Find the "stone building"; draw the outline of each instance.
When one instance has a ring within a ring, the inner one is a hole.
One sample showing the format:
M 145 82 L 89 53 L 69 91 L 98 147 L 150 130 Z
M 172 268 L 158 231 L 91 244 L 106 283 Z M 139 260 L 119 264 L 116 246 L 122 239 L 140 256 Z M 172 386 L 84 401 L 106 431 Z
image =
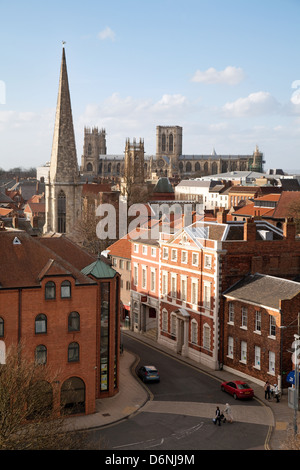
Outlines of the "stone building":
M 80 179 L 77 158 L 70 96 L 65 51 L 63 47 L 59 84 L 54 131 L 50 164 L 48 178 L 45 188 L 45 204 L 46 202 L 44 233 L 54 232 L 65 233 L 70 233 L 76 222 L 81 210 L 81 201 L 82 183 Z
M 252 155 L 217 155 L 214 149 L 211 155 L 187 155 L 183 154 L 183 129 L 179 126 L 156 126 L 156 153 L 154 156 L 148 155 L 144 155 L 144 167 L 145 179 L 151 180 L 162 177 L 176 177 L 180 179 L 188 177 L 201 176 L 205 176 L 235 171 L 254 171 L 260 173 L 263 171 L 263 155 L 256 146 Z M 85 128 L 84 133 L 84 139 L 83 154 L 81 160 L 81 171 L 85 176 L 119 178 L 124 176 L 125 168 L 125 159 L 124 154 L 114 155 L 107 154 L 106 149 L 106 136 L 104 128 L 100 131 L 96 128 Z M 127 140 L 125 146 L 125 155 L 126 153 Z

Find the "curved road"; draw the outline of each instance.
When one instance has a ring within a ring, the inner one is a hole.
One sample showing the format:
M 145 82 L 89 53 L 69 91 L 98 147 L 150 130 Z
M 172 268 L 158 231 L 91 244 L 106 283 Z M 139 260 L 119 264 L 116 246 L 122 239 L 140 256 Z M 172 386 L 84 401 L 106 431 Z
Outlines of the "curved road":
M 146 384 L 149 392 L 149 400 L 137 413 L 127 420 L 92 433 L 93 438 L 105 443 L 105 449 L 118 451 L 125 450 L 228 450 L 264 449 L 273 420 L 268 408 L 256 399 L 248 401 L 236 401 L 229 395 L 221 392 L 219 380 L 195 367 L 189 365 L 160 351 L 132 337 L 124 335 L 124 346 L 139 357 L 141 364 L 154 364 L 158 367 L 161 377 L 160 383 Z M 214 425 L 212 421 L 217 404 L 222 409 L 226 403 L 230 403 L 235 423 L 226 423 L 219 427 Z

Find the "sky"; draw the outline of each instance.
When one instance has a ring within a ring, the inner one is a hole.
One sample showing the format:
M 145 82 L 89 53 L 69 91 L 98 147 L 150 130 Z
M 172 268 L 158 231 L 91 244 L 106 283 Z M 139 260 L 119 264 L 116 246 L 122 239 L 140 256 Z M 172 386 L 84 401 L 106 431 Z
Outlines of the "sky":
M 299 63 L 300 25 L 300 0 L 84 0 L 52 0 L 48 2 L 37 0 L 0 0 L 0 167 L 6 170 L 16 167 L 29 168 L 41 166 L 50 161 L 62 50 L 62 40 L 66 42 L 65 47 L 78 160 L 80 166 L 83 147 L 84 127 L 97 127 L 107 132 L 107 154 L 124 154 L 126 139 L 144 139 L 145 155 L 156 155 L 156 125 L 182 126 L 183 130 L 183 154 L 212 154 L 213 148 L 218 155 L 251 155 L 257 145 L 264 156 L 266 169 L 300 170 L 300 68 Z

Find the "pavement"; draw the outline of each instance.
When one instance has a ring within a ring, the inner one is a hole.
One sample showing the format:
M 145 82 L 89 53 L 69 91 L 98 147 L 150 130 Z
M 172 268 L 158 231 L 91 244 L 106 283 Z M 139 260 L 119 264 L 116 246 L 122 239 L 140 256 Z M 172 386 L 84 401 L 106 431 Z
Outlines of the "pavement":
M 174 412 L 174 407 L 168 411 L 166 402 L 162 403 L 153 401 L 149 390 L 135 374 L 135 368 L 139 359 L 125 348 L 120 358 L 120 381 L 119 392 L 113 397 L 96 400 L 96 410 L 94 414 L 70 417 L 67 421 L 67 427 L 71 430 L 97 429 L 112 425 L 130 417 L 141 411 L 164 412 Z M 287 389 L 283 393 L 279 404 L 274 400 L 265 400 L 263 387 L 247 379 L 250 386 L 254 389 L 255 399 L 260 403 L 255 414 L 253 407 L 236 405 L 232 407 L 235 422 L 241 421 L 267 425 L 269 427 L 263 450 L 285 450 L 283 444 L 287 439 L 289 431 L 293 437 L 295 429 L 295 422 L 297 418 L 297 429 L 300 433 L 300 414 L 289 407 Z M 136 333 L 129 330 L 123 330 L 123 334 L 131 336 L 171 356 L 196 368 L 220 381 L 240 379 L 238 375 L 234 376 L 231 372 L 223 370 L 212 370 L 202 364 L 180 355 L 163 346 L 142 334 Z M 176 402 L 176 409 L 177 413 L 211 418 L 214 415 L 216 404 L 186 404 L 183 409 L 181 404 Z M 221 406 L 225 406 L 225 401 Z

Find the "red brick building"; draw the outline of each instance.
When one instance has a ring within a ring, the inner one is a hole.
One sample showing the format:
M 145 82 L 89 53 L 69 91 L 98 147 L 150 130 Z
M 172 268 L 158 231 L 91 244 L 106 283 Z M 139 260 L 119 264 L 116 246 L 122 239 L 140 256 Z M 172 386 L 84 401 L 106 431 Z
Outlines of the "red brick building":
M 246 276 L 258 273 L 294 281 L 300 273 L 300 239 L 295 238 L 295 224 L 289 220 L 285 223 L 282 230 L 260 219 L 235 222 L 226 220 L 226 212 L 219 212 L 215 222 L 204 221 L 198 222 L 165 235 L 160 234 L 159 247 L 159 258 L 155 261 L 158 270 L 159 284 L 157 293 L 158 303 L 157 337 L 159 342 L 179 353 L 192 358 L 214 369 L 224 367 L 240 369 L 240 364 L 227 360 L 228 340 L 229 330 L 226 325 L 228 316 L 226 298 L 222 295 Z M 138 243 L 132 242 L 137 251 L 132 250 L 132 269 L 135 262 L 136 275 L 132 270 L 132 297 L 137 303 L 131 305 L 131 314 L 134 318 L 132 327 L 139 331 L 143 331 L 143 303 L 149 302 L 149 291 L 145 291 L 134 278 L 143 276 L 143 267 L 149 273 L 152 261 L 149 250 L 143 256 L 143 247 L 147 243 L 142 240 Z M 259 374 L 249 366 L 245 374 L 265 382 L 266 363 Z M 275 372 L 276 377 L 282 375 L 283 359 L 278 354 L 279 334 L 276 338 L 276 366 L 281 368 Z M 237 329 L 232 336 L 238 341 L 242 341 L 243 329 Z M 292 310 L 279 326 L 286 325 L 297 312 Z M 251 352 L 251 361 L 255 357 Z M 280 300 L 285 304 L 285 297 Z
M 39 238 L 31 237 L 24 232 L 2 230 L 0 234 L 0 338 L 3 362 L 3 351 L 8 351 L 10 345 L 22 343 L 23 353 L 29 359 L 46 365 L 53 371 L 58 373 L 60 398 L 64 413 L 93 413 L 95 409 L 95 400 L 101 397 L 112 396 L 118 391 L 119 353 L 119 275 L 101 259 L 96 259 L 63 236 Z M 69 385 L 76 389 L 76 401 L 70 398 Z
M 292 346 L 294 339 L 294 334 L 298 334 L 298 312 L 300 312 L 300 283 L 272 276 L 257 274 L 247 275 L 223 294 L 225 298 L 224 309 L 224 344 L 224 365 L 231 369 L 238 370 L 241 375 L 248 375 L 264 382 L 267 380 L 271 383 L 279 383 L 279 388 L 287 386 L 286 377 L 292 368 Z

